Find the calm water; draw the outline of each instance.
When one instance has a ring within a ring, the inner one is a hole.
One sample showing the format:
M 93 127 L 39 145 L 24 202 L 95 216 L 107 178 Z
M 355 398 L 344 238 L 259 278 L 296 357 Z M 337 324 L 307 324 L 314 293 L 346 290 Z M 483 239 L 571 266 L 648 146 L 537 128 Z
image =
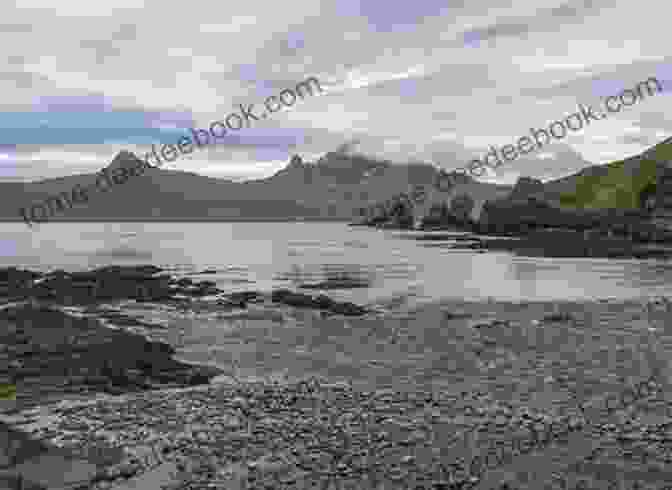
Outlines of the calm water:
M 30 230 L 24 224 L 2 224 L 2 265 L 16 265 L 42 270 L 80 270 L 108 264 L 154 264 L 181 273 L 192 273 L 208 268 L 216 269 L 219 273 L 206 277 L 227 290 L 268 289 L 324 280 L 330 276 L 342 274 L 370 281 L 371 288 L 329 292 L 334 296 L 362 303 L 401 300 L 421 302 L 444 298 L 529 300 L 599 297 L 625 298 L 669 293 L 672 282 L 672 265 L 665 262 L 627 260 L 522 258 L 503 253 L 473 253 L 469 251 L 454 251 L 402 238 L 415 233 L 352 227 L 337 223 L 47 223 Z
M 322 319 L 311 310 L 250 309 L 246 312 L 191 313 L 143 303 L 122 305 L 123 312 L 170 327 L 152 334 L 177 346 L 181 359 L 199 363 L 210 363 L 234 372 L 241 379 L 258 379 L 261 375 L 294 378 L 310 373 L 335 378 L 387 384 L 392 380 L 434 378 L 454 384 L 475 368 L 464 353 L 470 350 L 463 330 L 443 326 L 440 318 L 426 319 L 405 313 L 419 304 L 450 298 L 481 300 L 489 297 L 513 301 L 542 299 L 621 298 L 668 294 L 672 280 L 672 267 L 665 262 L 580 259 L 525 259 L 502 253 L 476 253 L 429 246 L 409 238 L 410 233 L 355 227 L 334 223 L 57 224 L 42 225 L 32 232 L 23 224 L 3 224 L 2 265 L 14 265 L 41 270 L 80 270 L 110 264 L 155 264 L 183 275 L 214 268 L 217 274 L 200 276 L 227 290 L 263 290 L 321 281 L 339 274 L 370 281 L 371 288 L 327 292 L 331 296 L 388 311 L 389 316 L 360 319 Z M 391 343 L 390 337 L 397 328 L 405 336 L 403 342 Z M 506 361 L 517 359 L 517 352 L 506 351 Z

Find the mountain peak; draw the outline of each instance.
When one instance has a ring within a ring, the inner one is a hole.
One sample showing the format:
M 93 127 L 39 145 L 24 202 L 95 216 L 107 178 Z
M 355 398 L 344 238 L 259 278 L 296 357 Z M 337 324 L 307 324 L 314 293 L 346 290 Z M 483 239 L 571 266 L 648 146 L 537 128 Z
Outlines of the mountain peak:
M 116 168 L 126 168 L 135 167 L 141 160 L 133 153 L 129 151 L 125 150 L 121 150 L 114 158 L 110 164 L 105 168 L 109 170 Z
M 291 168 L 301 168 L 305 165 L 301 157 L 300 156 L 295 154 L 296 155 L 293 155 L 291 159 L 288 167 Z

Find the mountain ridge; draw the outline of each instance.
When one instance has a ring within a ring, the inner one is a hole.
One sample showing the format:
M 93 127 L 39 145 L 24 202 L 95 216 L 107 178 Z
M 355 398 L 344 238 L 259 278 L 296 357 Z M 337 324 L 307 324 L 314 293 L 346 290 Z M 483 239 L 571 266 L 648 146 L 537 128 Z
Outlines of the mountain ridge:
M 418 207 L 414 214 L 425 212 L 432 205 L 460 194 L 473 195 L 478 215 L 485 202 L 504 198 L 512 192 L 515 186 L 482 182 L 467 176 L 449 192 L 445 193 L 434 188 L 441 168 L 428 163 L 417 162 L 401 164 L 340 149 L 326 153 L 315 162 L 306 162 L 298 155 L 293 155 L 285 167 L 266 178 L 238 182 L 172 169 L 150 168 L 143 175 L 129 178 L 127 182 L 108 191 L 92 194 L 88 202 L 53 216 L 49 221 L 172 221 L 323 220 L 350 221 L 361 213 L 361 209 L 402 193 L 408 193 L 416 186 L 422 186 L 430 195 L 426 205 Z M 20 221 L 19 209 L 63 192 L 68 192 L 76 185 L 91 185 L 98 174 L 88 173 L 29 182 L 0 182 L 0 221 Z M 575 190 L 577 180 L 587 175 L 603 175 L 619 161 L 607 164 L 588 166 L 568 176 L 545 182 L 539 196 L 551 202 L 559 202 L 559 195 Z M 121 166 L 134 165 L 138 158 L 130 152 L 121 150 L 105 168 L 109 170 Z M 643 155 L 659 158 L 668 156 L 661 148 L 667 150 L 672 138 L 668 138 L 640 155 L 623 160 L 628 162 Z

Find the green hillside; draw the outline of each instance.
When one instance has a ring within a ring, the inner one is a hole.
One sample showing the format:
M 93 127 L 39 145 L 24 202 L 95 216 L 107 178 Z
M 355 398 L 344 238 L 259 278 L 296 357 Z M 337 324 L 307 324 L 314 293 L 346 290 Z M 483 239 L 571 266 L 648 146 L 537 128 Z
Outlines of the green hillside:
M 0 384 L 0 400 L 16 400 L 16 386 L 11 384 Z
M 658 162 L 672 160 L 672 144 L 665 142 L 656 146 L 646 153 L 639 162 L 638 168 L 633 169 L 627 164 L 630 159 L 613 162 L 604 166 L 607 174 L 576 176 L 575 192 L 571 193 L 564 193 L 560 195 L 560 205 L 567 208 L 596 209 L 618 208 L 623 209 L 636 209 L 640 207 L 639 197 L 641 192 L 649 185 L 655 185 Z

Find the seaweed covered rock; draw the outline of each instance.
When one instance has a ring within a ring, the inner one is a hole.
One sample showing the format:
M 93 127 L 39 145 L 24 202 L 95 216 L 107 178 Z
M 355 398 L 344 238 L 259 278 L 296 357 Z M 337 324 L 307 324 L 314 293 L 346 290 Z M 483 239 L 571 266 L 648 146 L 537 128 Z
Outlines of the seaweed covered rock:
M 293 292 L 287 289 L 280 289 L 272 292 L 271 298 L 273 302 L 280 303 L 295 307 L 325 310 L 334 314 L 353 316 L 360 316 L 368 313 L 365 308 L 349 302 L 338 302 L 324 295 L 320 295 L 316 297 L 299 293 Z

